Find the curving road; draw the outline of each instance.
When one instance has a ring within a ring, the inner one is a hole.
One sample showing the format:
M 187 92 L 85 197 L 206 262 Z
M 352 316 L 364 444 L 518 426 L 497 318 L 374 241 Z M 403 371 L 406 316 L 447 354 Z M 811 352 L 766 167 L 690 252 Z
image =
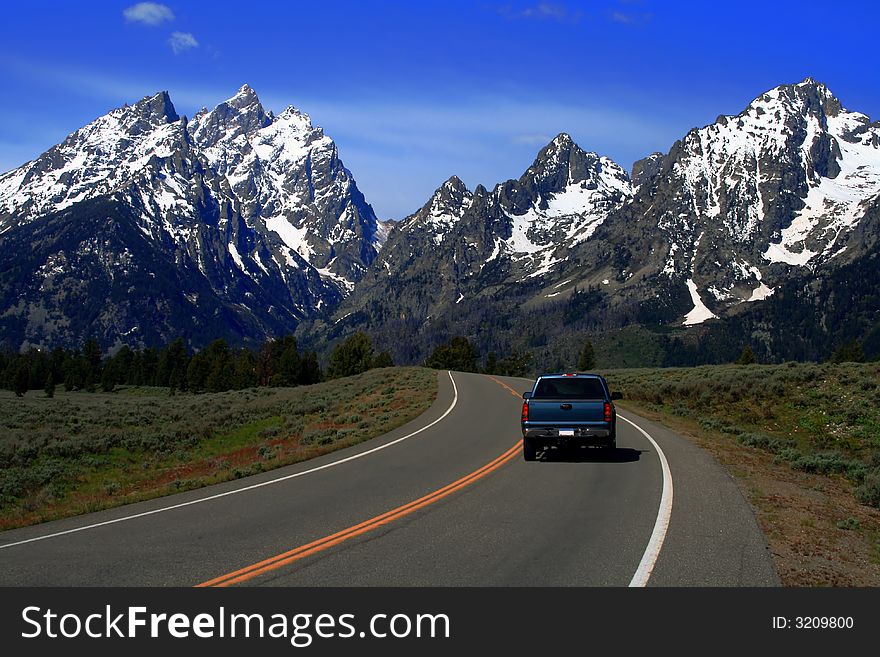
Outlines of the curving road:
M 762 586 L 779 585 L 766 544 L 750 508 L 727 473 L 709 456 L 672 431 L 627 412 L 620 412 L 617 453 L 606 458 L 589 449 L 574 455 L 552 453 L 539 462 L 524 463 L 519 448 L 519 394 L 531 386 L 530 380 L 440 372 L 438 399 L 422 417 L 380 438 L 317 459 L 237 481 L 81 517 L 0 533 L 0 585 L 148 586 L 227 585 L 326 586 Z

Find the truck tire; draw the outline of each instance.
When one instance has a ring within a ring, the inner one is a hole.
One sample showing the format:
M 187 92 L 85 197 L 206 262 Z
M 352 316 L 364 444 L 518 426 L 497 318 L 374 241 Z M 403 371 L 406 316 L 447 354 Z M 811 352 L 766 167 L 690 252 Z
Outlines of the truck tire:
M 537 452 L 536 448 L 533 442 L 529 439 L 524 437 L 523 440 L 523 457 L 525 461 L 535 461 Z

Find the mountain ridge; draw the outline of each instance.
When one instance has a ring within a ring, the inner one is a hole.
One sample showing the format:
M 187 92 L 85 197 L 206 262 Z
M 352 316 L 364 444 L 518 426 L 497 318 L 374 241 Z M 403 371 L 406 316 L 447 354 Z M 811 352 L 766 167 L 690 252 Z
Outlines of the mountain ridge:
M 758 96 L 738 115 L 722 115 L 712 124 L 691 130 L 664 153 L 655 153 L 635 163 L 628 178 L 629 198 L 612 206 L 601 219 L 579 224 L 583 238 L 560 248 L 560 239 L 552 241 L 556 254 L 534 250 L 542 257 L 537 266 L 516 278 L 517 290 L 503 284 L 510 271 L 485 284 L 486 293 L 476 305 L 489 303 L 500 325 L 522 323 L 524 337 L 508 332 L 506 340 L 524 350 L 552 342 L 560 332 L 532 313 L 532 308 L 552 317 L 570 316 L 563 306 L 581 307 L 589 297 L 591 312 L 600 319 L 583 318 L 583 331 L 617 330 L 630 324 L 692 327 L 750 311 L 748 305 L 771 299 L 777 288 L 795 279 L 815 277 L 866 254 L 876 230 L 866 218 L 871 201 L 880 195 L 879 124 L 861 113 L 848 111 L 826 86 L 810 78 L 796 84 L 782 85 Z M 445 250 L 431 280 L 398 280 L 387 261 L 384 272 L 374 267 L 354 293 L 343 301 L 328 332 L 331 340 L 344 333 L 339 324 L 366 326 L 381 335 L 391 332 L 424 333 L 432 337 L 401 357 L 416 359 L 425 357 L 430 342 L 456 332 L 471 336 L 484 350 L 496 344 L 479 326 L 495 322 L 481 307 L 467 308 L 467 277 L 443 264 L 458 257 L 450 250 Z M 520 202 L 523 183 L 523 178 L 495 185 L 493 195 L 502 190 L 504 221 L 496 215 L 493 239 L 500 244 L 530 203 L 545 210 L 550 204 L 533 192 Z M 422 301 L 389 323 L 392 307 L 409 295 Z M 540 151 L 545 154 L 571 140 L 561 134 Z M 435 295 L 445 303 L 425 304 L 433 287 L 442 291 Z M 449 215 L 479 213 L 475 209 L 447 208 Z M 480 241 L 478 222 L 471 221 L 471 241 Z M 378 293 L 375 277 L 392 277 Z M 411 227 L 424 208 L 401 223 Z M 455 233 L 457 222 L 446 222 L 442 230 Z M 519 228 L 522 235 L 534 234 L 534 224 Z M 483 251 L 484 265 L 498 254 Z M 392 341 L 382 341 L 383 348 L 396 348 Z M 554 171 L 550 156 L 543 169 Z M 762 339 L 743 335 L 741 342 Z
M 58 214 L 74 209 L 101 198 L 119 222 L 133 223 L 152 244 L 157 265 L 169 257 L 174 266 L 204 280 L 183 285 L 192 289 L 206 284 L 231 317 L 250 312 L 252 317 L 243 323 L 251 328 L 238 337 L 255 342 L 283 330 L 290 331 L 304 318 L 337 304 L 375 257 L 387 231 L 364 198 L 339 157 L 335 143 L 303 113 L 291 107 L 277 116 L 265 111 L 253 89 L 244 84 L 235 95 L 212 110 L 201 111 L 191 120 L 178 115 L 167 92 L 161 92 L 115 109 L 84 126 L 35 159 L 0 176 L 0 239 L 9 244 L 15 231 L 27 231 L 29 222 L 52 215 L 60 226 Z M 46 341 L 75 339 L 76 334 L 96 333 L 104 344 L 113 344 L 112 327 L 121 324 L 138 324 L 133 341 L 151 333 L 148 313 L 121 320 L 111 308 L 93 324 L 55 335 L 37 318 L 53 312 L 27 281 L 39 273 L 14 267 L 0 278 L 0 297 L 13 333 L 27 342 L 39 335 Z M 176 307 L 177 289 L 162 289 L 159 303 Z M 119 262 L 129 247 L 118 242 L 120 252 L 106 255 Z M 69 268 L 63 274 L 75 282 L 80 273 Z M 70 261 L 67 257 L 46 253 L 47 260 Z M 25 298 L 13 297 L 13 290 L 31 290 Z M 184 322 L 180 332 L 191 334 L 191 323 Z M 115 310 L 126 317 L 125 304 L 116 304 Z M 150 296 L 153 291 L 134 288 L 134 292 Z M 203 317 L 202 309 L 193 307 L 195 317 Z M 53 279 L 60 286 L 63 276 L 59 273 Z M 14 261 L 17 255 L 7 252 L 4 256 Z M 266 313 L 278 315 L 271 322 Z
M 0 324 L 10 345 L 74 343 L 87 333 L 100 336 L 105 347 L 115 344 L 114 331 L 138 346 L 183 333 L 195 348 L 206 339 L 205 323 L 220 337 L 226 329 L 236 341 L 252 342 L 295 329 L 303 340 L 325 348 L 352 331 L 366 329 L 401 362 L 421 362 L 433 346 L 455 334 L 468 335 L 482 349 L 531 351 L 550 358 L 577 333 L 601 333 L 635 325 L 684 331 L 693 338 L 726 323 L 741 327 L 740 341 L 763 341 L 767 323 L 742 320 L 795 281 L 830 280 L 835 270 L 873 257 L 878 234 L 876 206 L 880 201 L 880 123 L 845 108 L 825 85 L 811 78 L 762 92 L 739 113 L 689 131 L 665 153 L 655 152 L 634 163 L 629 173 L 608 157 L 583 149 L 564 131 L 548 142 L 520 177 L 470 190 L 458 176 L 449 176 L 419 209 L 398 222 L 380 222 L 341 160 L 335 142 L 305 113 L 291 106 L 275 116 L 246 83 L 229 99 L 188 119 L 178 115 L 166 91 L 100 116 L 30 162 L 0 176 L 0 257 L 10 264 L 0 271 Z M 152 306 L 115 300 L 85 320 L 62 298 L 78 289 L 76 260 L 105 292 L 134 276 L 129 293 L 151 299 Z M 96 206 L 124 228 L 103 250 L 104 263 L 84 257 L 91 240 L 75 224 L 79 212 L 97 227 Z M 178 269 L 155 295 L 141 274 L 159 265 Z M 53 252 L 47 226 L 81 236 L 81 242 Z M 31 248 L 43 261 L 22 259 L 17 252 L 28 240 L 29 222 L 44 221 Z M 785 294 L 811 305 L 820 296 Z M 854 277 L 837 276 L 850 288 Z

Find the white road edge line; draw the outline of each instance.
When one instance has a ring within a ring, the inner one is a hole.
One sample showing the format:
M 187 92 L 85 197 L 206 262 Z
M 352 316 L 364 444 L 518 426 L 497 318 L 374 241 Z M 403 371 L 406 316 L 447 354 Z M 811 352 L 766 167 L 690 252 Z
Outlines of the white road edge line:
M 424 431 L 442 421 L 456 406 L 458 399 L 458 390 L 451 371 L 447 371 L 453 387 L 454 396 L 450 405 L 441 416 L 427 425 L 404 436 L 364 452 L 303 471 L 225 492 L 178 504 L 88 525 L 6 544 L 0 545 L 0 550 L 16 546 L 52 538 L 122 522 L 198 504 L 241 493 L 296 478 L 361 458 L 387 448 L 410 438 Z
M 634 427 L 645 436 L 656 449 L 663 470 L 663 486 L 657 518 L 649 541 L 640 563 L 628 587 L 646 587 L 658 559 L 668 531 L 673 505 L 673 481 L 667 459 L 663 451 L 653 437 L 634 422 L 621 415 L 617 416 Z

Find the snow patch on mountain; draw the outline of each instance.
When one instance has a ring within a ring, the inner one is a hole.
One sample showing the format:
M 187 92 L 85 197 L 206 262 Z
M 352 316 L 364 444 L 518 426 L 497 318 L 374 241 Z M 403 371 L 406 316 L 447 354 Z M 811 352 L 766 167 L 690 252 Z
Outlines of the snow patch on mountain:
M 709 319 L 718 318 L 704 303 L 701 298 L 696 284 L 692 279 L 688 279 L 686 282 L 694 308 L 686 314 L 682 324 L 686 326 L 699 324 Z
M 239 253 L 235 244 L 231 242 L 228 245 L 228 250 L 234 262 L 238 267 L 241 271 L 247 273 L 247 270 Z
M 372 244 L 378 253 L 384 245 L 394 225 L 394 221 L 390 220 L 386 220 L 377 222 L 375 231 L 372 237 Z
M 288 219 L 283 216 L 274 216 L 265 220 L 266 227 L 271 231 L 277 234 L 284 244 L 291 250 L 299 254 L 302 258 L 308 262 L 313 252 L 307 240 L 308 232 L 307 228 L 299 228 L 293 225 Z
M 756 301 L 765 300 L 774 294 L 775 290 L 767 286 L 764 282 L 760 282 L 758 286 L 752 292 L 747 301 L 751 302 Z
M 326 268 L 316 268 L 316 271 L 324 278 L 330 279 L 338 285 L 341 289 L 347 293 L 349 293 L 353 290 L 355 283 L 338 274 L 330 269 L 332 265 L 332 260 Z

